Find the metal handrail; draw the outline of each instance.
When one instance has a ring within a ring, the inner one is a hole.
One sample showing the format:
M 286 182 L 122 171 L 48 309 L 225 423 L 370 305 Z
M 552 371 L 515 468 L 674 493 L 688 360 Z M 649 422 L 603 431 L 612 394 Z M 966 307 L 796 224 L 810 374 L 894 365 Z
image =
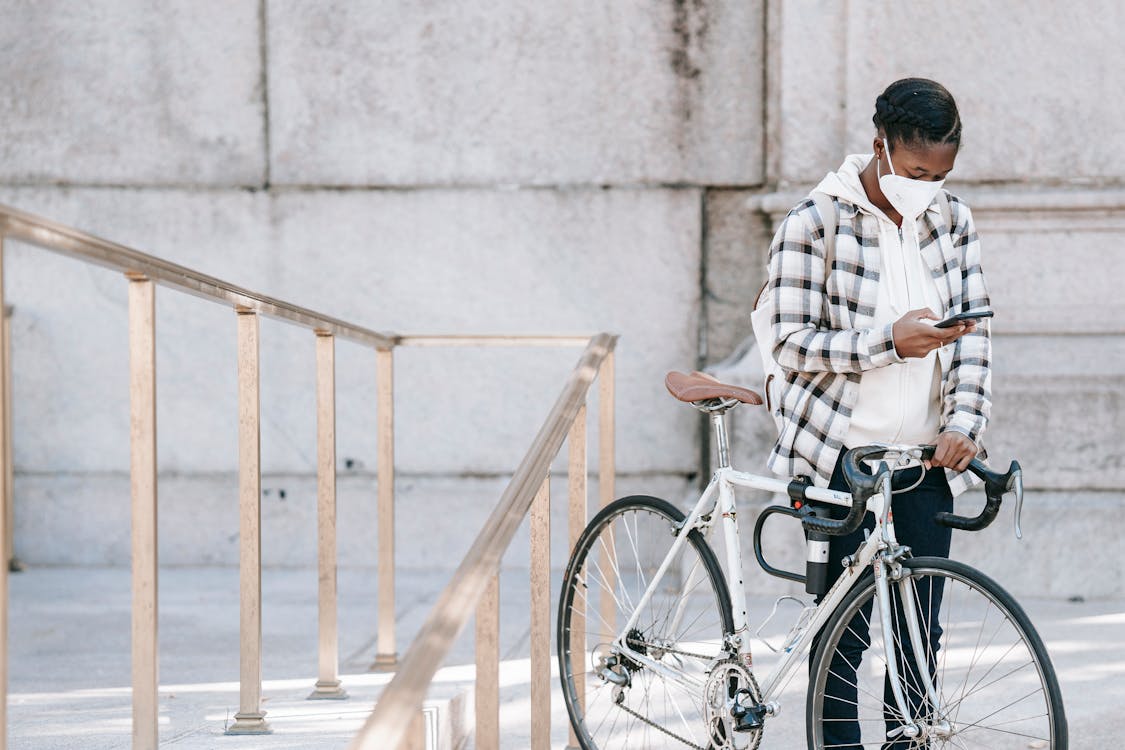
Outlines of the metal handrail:
M 375 670 L 400 668 L 384 696 L 368 724 L 378 727 L 380 747 L 392 731 L 398 739 L 412 718 L 383 720 L 397 705 L 413 703 L 416 722 L 426 687 L 451 645 L 450 624 L 429 619 L 400 666 L 395 650 L 394 565 L 394 478 L 393 355 L 397 347 L 583 347 L 585 352 L 492 516 L 439 603 L 438 614 L 447 603 L 481 601 L 485 574 L 491 569 L 494 581 L 480 606 L 496 617 L 495 585 L 500 558 L 535 498 L 532 523 L 533 578 L 545 592 L 549 567 L 549 543 L 542 540 L 550 498 L 546 486 L 550 464 L 565 438 L 571 448 L 570 495 L 572 533 L 585 524 L 585 398 L 593 379 L 599 378 L 600 439 L 599 476 L 603 504 L 613 492 L 613 355 L 615 335 L 402 335 L 375 331 L 269 297 L 50 220 L 0 205 L 0 310 L 3 304 L 3 241 L 18 240 L 86 262 L 122 272 L 129 282 L 133 597 L 133 749 L 151 750 L 158 744 L 156 624 L 156 469 L 154 288 L 157 284 L 232 307 L 238 318 L 240 570 L 241 591 L 240 710 L 227 733 L 258 734 L 270 731 L 261 707 L 261 669 L 259 317 L 263 315 L 301 326 L 317 334 L 318 549 L 320 629 L 318 677 L 313 697 L 346 697 L 338 678 L 335 569 L 335 412 L 334 337 L 348 339 L 376 349 L 378 488 L 378 625 Z M 7 565 L 0 569 L 0 750 L 6 748 L 7 641 Z M 11 471 L 10 407 L 0 398 L 4 473 Z M 541 704 L 534 714 L 549 717 L 546 684 L 532 683 L 532 700 Z M 547 630 L 549 602 L 533 604 L 533 628 Z M 546 664 L 549 638 L 533 650 L 533 659 Z M 9 484 L 0 483 L 0 495 L 10 511 L 12 498 Z M 356 738 L 357 747 L 372 747 L 366 727 Z M 495 628 L 489 636 L 478 632 L 478 676 L 482 657 L 481 638 L 495 637 Z M 9 525 L 0 512 L 0 548 Z M 494 710 L 497 686 L 493 677 L 489 702 Z M 460 611 L 454 629 L 459 632 L 467 620 Z M 11 360 L 5 351 L 0 356 L 6 374 Z M 540 745 L 547 725 L 539 721 Z
M 548 475 L 552 461 L 561 448 L 571 426 L 585 403 L 587 393 L 598 373 L 600 365 L 613 351 L 617 337 L 603 333 L 592 338 L 553 407 L 496 506 L 406 653 L 395 676 L 379 699 L 361 731 L 348 746 L 349 750 L 375 750 L 399 747 L 421 707 L 430 683 L 499 568 L 500 562 L 519 526 L 527 515 L 537 491 Z
M 159 284 L 196 296 L 228 303 L 234 307 L 316 330 L 321 330 L 339 337 L 380 348 L 395 346 L 398 337 L 394 334 L 378 332 L 251 291 L 185 267 L 64 225 L 0 204 L 0 234 L 124 273 L 143 276 Z

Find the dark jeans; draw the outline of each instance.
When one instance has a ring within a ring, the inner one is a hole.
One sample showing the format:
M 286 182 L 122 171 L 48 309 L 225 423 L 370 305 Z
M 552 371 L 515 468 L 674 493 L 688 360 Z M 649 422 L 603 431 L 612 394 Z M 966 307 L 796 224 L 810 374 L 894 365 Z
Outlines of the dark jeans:
M 824 745 L 842 750 L 861 750 L 859 725 L 856 719 L 859 698 L 873 701 L 873 696 L 859 696 L 856 687 L 856 671 L 870 642 L 868 628 L 872 607 L 870 600 L 853 619 L 835 651 L 825 691 L 824 718 Z M 913 556 L 949 557 L 951 530 L 933 522 L 934 513 L 953 510 L 952 496 L 942 468 L 928 470 L 921 483 L 912 490 L 893 496 L 892 506 L 895 534 L 899 543 L 911 547 Z M 900 604 L 897 596 L 892 616 L 900 661 L 897 666 L 907 701 L 913 712 L 925 706 L 925 691 L 919 676 Z M 916 591 L 924 640 L 928 634 L 930 674 L 942 634 L 938 615 L 943 593 L 940 581 L 931 587 L 929 580 L 917 582 Z M 875 517 L 868 512 L 861 528 L 850 535 L 830 538 L 829 587 L 842 575 L 841 558 L 856 551 L 864 539 L 863 530 L 874 530 Z M 918 481 L 923 469 L 919 467 L 896 472 L 894 489 L 909 487 Z M 834 490 L 849 491 L 838 460 L 829 487 Z M 885 679 L 883 700 L 886 707 L 896 707 L 889 679 Z M 886 750 L 919 746 L 901 738 L 883 745 Z M 843 518 L 848 509 L 812 503 L 825 509 L 831 517 Z M 901 723 L 895 715 L 885 711 L 886 730 L 890 731 Z M 820 639 L 819 634 L 813 644 L 813 654 Z

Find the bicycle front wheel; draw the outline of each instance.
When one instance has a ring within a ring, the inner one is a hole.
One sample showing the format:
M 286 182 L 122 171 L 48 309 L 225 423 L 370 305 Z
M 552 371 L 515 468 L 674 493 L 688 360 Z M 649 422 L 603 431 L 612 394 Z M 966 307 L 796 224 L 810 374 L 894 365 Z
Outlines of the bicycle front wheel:
M 636 495 L 612 502 L 592 519 L 576 544 L 564 578 L 559 611 L 557 638 L 560 672 L 566 706 L 578 741 L 584 750 L 703 748 L 711 746 L 706 719 L 704 689 L 709 672 L 725 655 L 725 637 L 733 630 L 730 596 L 714 553 L 697 530 L 691 531 L 647 600 L 642 598 L 669 552 L 684 521 L 684 514 L 664 499 Z M 635 623 L 624 633 L 625 626 L 635 614 Z M 619 647 L 621 635 L 628 649 Z
M 1058 681 L 1043 643 L 1020 605 L 992 579 L 964 564 L 940 558 L 904 559 L 902 580 L 889 582 L 889 602 L 880 602 L 874 577 L 869 575 L 850 592 L 819 636 L 810 676 L 807 712 L 809 748 L 986 748 L 990 750 L 1066 749 L 1067 728 Z M 907 622 L 912 610 L 919 626 L 917 639 L 912 639 Z M 890 632 L 891 649 L 886 648 L 885 632 Z M 888 669 L 888 653 L 894 661 L 894 669 Z M 897 692 L 890 675 L 897 675 Z M 915 643 L 923 653 L 916 657 Z

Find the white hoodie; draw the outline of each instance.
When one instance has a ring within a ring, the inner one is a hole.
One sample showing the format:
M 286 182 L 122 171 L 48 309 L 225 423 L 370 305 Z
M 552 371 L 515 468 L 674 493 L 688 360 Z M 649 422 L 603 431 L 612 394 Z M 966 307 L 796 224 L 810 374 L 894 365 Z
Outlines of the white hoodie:
M 936 440 L 940 426 L 940 400 L 941 373 L 936 351 L 931 351 L 925 358 L 909 358 L 904 362 L 866 371 L 860 376 L 858 400 L 853 409 L 845 445 L 850 448 L 875 442 L 930 444 Z M 848 156 L 837 172 L 827 174 L 816 189 L 857 205 L 862 222 L 877 221 L 881 261 L 877 300 L 873 328 L 895 322 L 910 310 L 928 306 L 939 318 L 944 308 L 935 282 L 921 255 L 915 218 L 904 218 L 901 231 L 882 211 L 871 203 L 859 179 L 859 174 L 873 158 L 873 154 L 854 154 Z

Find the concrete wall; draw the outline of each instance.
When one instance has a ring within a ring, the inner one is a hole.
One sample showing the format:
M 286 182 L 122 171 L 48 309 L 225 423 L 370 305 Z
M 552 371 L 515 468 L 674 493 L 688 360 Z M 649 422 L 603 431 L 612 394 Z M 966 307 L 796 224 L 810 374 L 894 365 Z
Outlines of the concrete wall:
M 695 414 L 663 395 L 663 372 L 696 366 L 701 317 L 702 215 L 707 185 L 761 183 L 763 170 L 763 79 L 760 65 L 728 65 L 762 58 L 762 4 L 741 2 L 589 7 L 577 4 L 381 4 L 258 1 L 164 5 L 159 12 L 129 1 L 95 9 L 64 2 L 20 4 L 5 18 L 0 101 L 20 115 L 0 122 L 0 199 L 242 285 L 369 326 L 403 332 L 619 332 L 619 456 L 623 488 L 671 487 L 682 496 L 698 457 Z M 128 547 L 125 282 L 118 276 L 10 242 L 5 267 L 8 299 L 14 306 L 18 555 L 29 563 L 127 564 Z M 405 565 L 454 565 L 521 457 L 579 352 L 405 350 L 397 360 L 400 559 Z M 163 292 L 157 296 L 162 560 L 170 564 L 236 563 L 234 315 L 197 300 Z M 263 325 L 263 451 L 267 564 L 308 565 L 315 561 L 313 336 L 269 321 Z M 374 355 L 341 342 L 337 362 L 343 562 L 368 565 L 374 558 Z M 451 519 L 434 537 L 433 518 Z
M 960 541 L 960 549 L 1021 591 L 1125 595 L 1123 565 L 1101 547 L 1061 548 L 1058 528 L 1091 535 L 1125 507 L 1122 447 L 1125 305 L 1114 291 L 1125 274 L 1125 162 L 1118 100 L 1099 94 L 1122 70 L 1125 54 L 1110 36 L 1125 18 L 1115 2 L 1092 3 L 1081 14 L 1046 3 L 954 3 L 947 14 L 893 2 L 687 0 L 665 3 L 531 3 L 447 4 L 250 1 L 88 4 L 51 0 L 13 5 L 0 28 L 0 202 L 48 216 L 230 281 L 378 329 L 405 332 L 619 332 L 619 488 L 683 498 L 699 470 L 701 433 L 695 413 L 663 395 L 662 373 L 724 358 L 749 332 L 746 315 L 761 280 L 766 246 L 777 217 L 846 153 L 868 147 L 873 99 L 888 82 L 907 73 L 938 78 L 957 96 L 965 122 L 965 145 L 949 186 L 975 206 L 997 311 L 996 417 L 989 444 L 995 456 L 1023 459 L 1029 475 L 1028 541 L 1017 548 L 1003 530 Z M 14 306 L 17 553 L 31 564 L 127 564 L 128 537 L 125 281 L 116 275 L 11 242 L 5 252 L 6 297 Z M 405 351 L 398 356 L 399 560 L 405 565 L 448 567 L 458 560 L 532 437 L 576 355 L 576 351 Z M 163 291 L 157 299 L 162 560 L 168 564 L 236 563 L 234 315 L 221 308 Z M 311 565 L 315 559 L 313 336 L 280 324 L 263 325 L 264 556 L 269 565 Z M 342 562 L 364 566 L 374 561 L 374 355 L 342 342 L 337 356 Z M 742 464 L 757 468 L 771 434 L 763 416 L 747 413 L 736 425 Z M 1096 564 L 1101 574 L 1078 581 L 1058 573 Z M 1038 64 L 1045 48 L 1055 50 L 1052 66 Z
M 1020 594 L 1120 596 L 1125 592 L 1125 563 L 1120 555 L 1125 505 L 1125 302 L 1118 290 L 1125 277 L 1125 146 L 1120 125 L 1125 108 L 1104 86 L 1124 83 L 1125 52 L 1110 39 L 1125 20 L 1125 7 L 1113 2 L 1051 3 L 951 2 L 939 14 L 923 4 L 887 2 L 839 3 L 792 0 L 770 4 L 767 190 L 743 192 L 751 217 L 738 217 L 738 229 L 723 234 L 719 257 L 708 255 L 709 317 L 713 356 L 730 350 L 745 332 L 731 322 L 744 320 L 753 301 L 741 290 L 760 288 L 768 238 L 787 210 L 847 153 L 871 152 L 873 101 L 890 80 L 913 75 L 938 79 L 956 96 L 964 124 L 962 150 L 946 186 L 972 205 L 984 253 L 984 263 L 994 305 L 994 411 L 986 443 L 997 465 L 1018 457 L 1026 476 L 1025 542 L 1015 542 L 1008 509 L 986 533 L 955 535 L 954 555 L 978 564 Z M 764 414 L 739 414 L 737 443 L 744 465 L 758 465 L 773 436 Z M 979 507 L 979 497 L 965 498 L 965 507 Z

